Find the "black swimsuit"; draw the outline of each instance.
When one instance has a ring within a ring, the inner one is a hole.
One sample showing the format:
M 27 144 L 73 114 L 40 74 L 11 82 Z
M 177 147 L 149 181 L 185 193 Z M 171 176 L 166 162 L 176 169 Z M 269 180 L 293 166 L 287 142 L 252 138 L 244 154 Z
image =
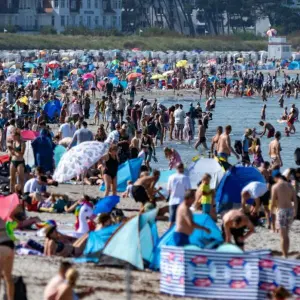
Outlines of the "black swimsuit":
M 104 172 L 104 174 L 108 175 L 113 179 L 117 176 L 118 168 L 118 164 L 119 164 L 117 159 L 112 158 L 112 157 L 109 153 L 109 158 L 106 162 L 106 168 Z

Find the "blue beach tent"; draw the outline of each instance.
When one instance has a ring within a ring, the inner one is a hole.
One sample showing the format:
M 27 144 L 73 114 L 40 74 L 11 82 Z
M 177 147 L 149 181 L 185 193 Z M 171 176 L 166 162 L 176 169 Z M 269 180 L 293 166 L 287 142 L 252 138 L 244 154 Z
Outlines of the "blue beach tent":
M 288 70 L 300 70 L 300 61 L 294 61 L 290 63 L 288 67 Z
M 96 215 L 102 213 L 110 213 L 115 206 L 120 202 L 120 197 L 115 195 L 110 196 L 104 197 L 104 198 L 99 200 L 96 205 L 93 213 Z
M 127 181 L 130 180 L 134 182 L 138 179 L 140 171 L 141 166 L 143 161 L 141 158 L 135 158 L 137 159 L 132 159 L 127 161 L 119 166 L 117 176 L 117 191 L 120 192 L 124 192 L 126 189 L 127 185 Z M 105 187 L 103 184 L 100 188 L 101 191 L 104 191 Z
M 217 212 L 219 213 L 225 210 L 233 208 L 233 203 L 241 203 L 241 192 L 244 187 L 251 182 L 255 181 L 262 182 L 266 182 L 263 176 L 257 169 L 252 167 L 234 166 L 230 170 L 226 172 L 221 181 L 216 192 L 216 197 L 215 199 L 217 207 Z
M 193 219 L 196 224 L 209 228 L 211 231 L 209 234 L 203 231 L 198 229 L 194 230 L 192 234 L 189 238 L 190 244 L 198 247 L 204 249 L 211 249 L 215 248 L 223 243 L 223 239 L 222 234 L 220 230 L 216 224 L 209 215 L 205 214 L 200 214 L 198 213 L 193 215 Z M 149 268 L 156 270 L 160 269 L 160 254 L 162 246 L 175 246 L 174 238 L 173 237 L 175 230 L 175 225 L 167 231 L 159 240 L 154 250 L 151 264 Z

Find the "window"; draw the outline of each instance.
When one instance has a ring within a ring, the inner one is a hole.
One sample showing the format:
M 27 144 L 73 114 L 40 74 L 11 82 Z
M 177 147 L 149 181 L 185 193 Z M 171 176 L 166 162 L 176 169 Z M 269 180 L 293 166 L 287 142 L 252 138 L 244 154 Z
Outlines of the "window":
M 106 16 L 103 16 L 103 27 L 106 28 L 106 22 L 107 24 L 106 20 Z
M 99 16 L 95 16 L 95 27 L 98 27 L 99 25 Z
M 98 7 L 98 0 L 95 0 L 95 1 L 94 5 L 97 10 Z
M 158 27 L 163 28 L 163 24 L 164 25 L 162 21 L 155 21 L 154 26 Z
M 90 9 L 91 9 L 91 0 L 87 0 L 87 8 Z
M 157 14 L 163 14 L 163 8 L 159 7 L 160 8 L 156 8 Z
M 117 24 L 117 18 L 118 17 L 114 16 L 112 18 L 112 27 L 115 28 Z
M 91 28 L 91 16 L 87 16 L 87 24 L 88 28 Z
M 79 21 L 79 25 L 82 26 L 83 24 L 83 16 L 80 16 Z
M 54 28 L 55 25 L 55 16 L 52 16 L 51 19 L 51 23 Z
M 76 10 L 76 0 L 71 0 L 71 10 Z
M 60 7 L 61 8 L 65 8 L 65 0 L 61 0 Z
M 59 4 L 59 2 L 60 1 L 56 0 L 54 2 L 54 7 L 57 8 L 58 8 Z
M 143 14 L 146 15 L 149 13 L 149 8 L 145 7 L 143 7 L 142 10 L 143 10 Z
M 61 27 L 64 27 L 65 25 L 65 16 L 61 16 Z
M 118 0 L 118 9 L 121 9 L 122 7 L 122 5 L 121 2 L 122 4 L 121 0 Z

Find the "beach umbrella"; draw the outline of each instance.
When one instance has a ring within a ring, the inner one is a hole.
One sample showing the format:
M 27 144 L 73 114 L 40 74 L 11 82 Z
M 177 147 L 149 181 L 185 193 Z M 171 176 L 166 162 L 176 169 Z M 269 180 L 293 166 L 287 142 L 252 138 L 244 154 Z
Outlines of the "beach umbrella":
M 161 74 L 155 74 L 150 78 L 153 80 L 158 80 L 165 79 L 165 76 Z
M 133 52 L 137 52 L 141 50 L 140 48 L 133 48 L 132 50 Z
M 79 69 L 74 69 L 70 71 L 69 75 L 79 75 L 83 73 L 83 71 L 82 70 L 78 68 Z
M 18 75 L 14 74 L 6 78 L 6 81 L 12 83 L 17 83 L 17 82 L 22 80 L 23 79 L 21 75 Z
M 25 62 L 24 64 L 24 68 L 27 69 L 35 69 L 36 67 L 37 66 L 33 63 Z
M 266 33 L 268 37 L 272 37 L 277 35 L 277 31 L 274 29 L 269 29 Z
M 176 63 L 176 67 L 186 67 L 187 63 L 188 63 L 187 60 L 181 60 Z
M 172 75 L 174 72 L 174 70 L 170 70 L 165 72 L 164 71 L 163 76 L 165 76 Z
M 134 80 L 142 76 L 142 74 L 140 73 L 132 73 L 128 75 L 127 79 L 131 81 L 132 80 Z
M 41 59 L 36 59 L 38 60 L 35 60 L 32 62 L 40 64 L 41 63 L 45 63 L 45 60 Z
M 84 80 L 93 79 L 94 78 L 94 74 L 90 73 L 87 73 L 82 76 L 82 77 Z
M 52 69 L 54 69 L 60 67 L 60 63 L 58 61 L 54 60 L 52 62 L 51 60 L 48 64 L 48 67 Z
M 214 65 L 216 64 L 216 59 L 211 59 L 207 61 L 207 64 Z
M 54 173 L 53 178 L 57 181 L 61 183 L 69 180 L 84 173 L 92 166 L 99 161 L 100 158 L 104 155 L 107 150 L 107 144 L 95 141 L 88 142 L 84 142 L 72 148 L 67 152 L 63 155 Z
M 32 141 L 37 138 L 40 134 L 40 132 L 38 131 L 26 130 L 22 130 L 21 132 L 21 136 L 23 140 L 28 141 Z
M 105 197 L 104 198 L 99 200 L 96 205 L 93 212 L 96 215 L 102 213 L 110 213 L 115 206 L 120 202 L 120 197 L 116 195 L 114 195 Z

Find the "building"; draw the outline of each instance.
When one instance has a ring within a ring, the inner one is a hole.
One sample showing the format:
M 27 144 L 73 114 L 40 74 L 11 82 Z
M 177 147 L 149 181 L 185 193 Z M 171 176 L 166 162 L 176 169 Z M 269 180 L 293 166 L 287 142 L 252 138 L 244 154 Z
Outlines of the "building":
M 100 28 L 105 29 L 116 29 L 121 31 L 122 27 L 121 17 L 122 13 L 122 0 L 0 0 L 0 27 L 11 26 L 17 26 L 22 31 L 38 31 L 44 26 L 52 26 L 58 33 L 63 32 L 66 27 L 71 26 L 83 26 L 92 29 Z
M 282 37 L 274 36 L 276 37 L 271 37 L 269 38 L 268 49 L 268 58 L 271 59 L 281 59 L 279 60 L 285 59 L 289 60 L 292 56 L 291 45 L 287 43 L 286 37 Z

